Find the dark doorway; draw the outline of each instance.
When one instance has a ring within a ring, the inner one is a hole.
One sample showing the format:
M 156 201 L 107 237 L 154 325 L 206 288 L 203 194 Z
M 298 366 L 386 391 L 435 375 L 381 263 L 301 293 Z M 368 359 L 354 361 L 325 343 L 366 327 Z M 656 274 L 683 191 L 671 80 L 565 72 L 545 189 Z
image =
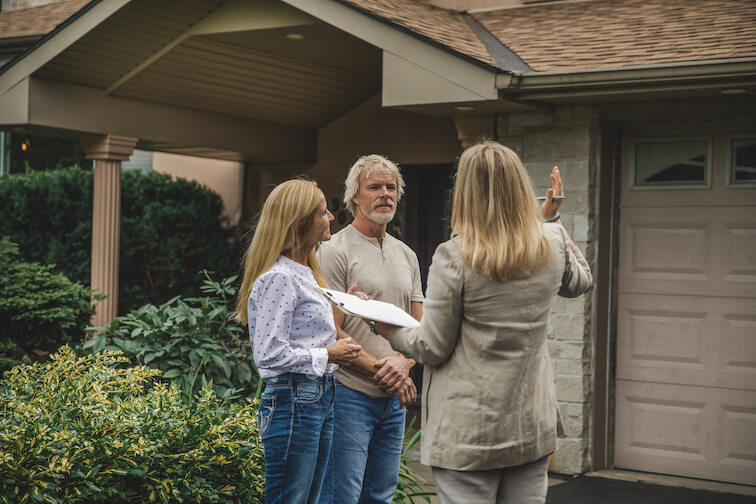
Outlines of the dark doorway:
M 450 237 L 451 195 L 454 165 L 418 165 L 402 166 L 402 173 L 406 183 L 405 192 L 399 214 L 400 218 L 401 239 L 417 253 L 420 268 L 424 293 L 427 286 L 427 275 L 433 254 L 438 245 Z
M 433 255 L 438 245 L 450 237 L 451 195 L 453 184 L 454 165 L 445 165 L 418 165 L 402 166 L 401 170 L 405 181 L 405 192 L 395 219 L 390 226 L 391 230 L 416 252 L 421 273 L 423 292 L 427 290 L 427 276 Z M 418 391 L 416 402 L 408 408 L 408 420 L 419 415 L 421 401 L 422 379 L 422 365 L 417 364 L 410 372 Z M 414 425 L 419 428 L 419 421 Z

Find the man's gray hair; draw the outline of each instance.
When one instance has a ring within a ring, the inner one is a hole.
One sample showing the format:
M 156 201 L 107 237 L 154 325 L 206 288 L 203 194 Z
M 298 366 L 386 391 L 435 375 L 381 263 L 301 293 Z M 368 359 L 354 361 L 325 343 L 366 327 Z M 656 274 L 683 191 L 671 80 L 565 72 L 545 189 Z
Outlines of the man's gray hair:
M 373 171 L 388 171 L 394 174 L 396 182 L 397 194 L 397 205 L 403 194 L 405 183 L 398 167 L 394 162 L 380 155 L 372 154 L 359 158 L 350 169 L 345 182 L 345 191 L 343 200 L 346 207 L 353 216 L 356 216 L 356 209 L 355 204 L 352 200 L 359 193 L 359 181 L 361 175 L 367 168 L 366 177 L 370 176 Z

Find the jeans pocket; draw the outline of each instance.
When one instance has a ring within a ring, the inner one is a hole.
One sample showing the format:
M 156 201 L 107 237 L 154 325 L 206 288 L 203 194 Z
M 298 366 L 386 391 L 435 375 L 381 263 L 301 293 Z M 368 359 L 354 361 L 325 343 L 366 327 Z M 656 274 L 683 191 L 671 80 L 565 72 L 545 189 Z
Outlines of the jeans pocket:
M 294 395 L 294 401 L 296 402 L 313 403 L 318 401 L 323 395 L 323 384 L 318 380 L 317 382 L 305 382 L 296 384 Z
M 259 411 L 258 420 L 260 436 L 264 436 L 270 430 L 271 422 L 276 406 L 276 396 L 262 396 Z

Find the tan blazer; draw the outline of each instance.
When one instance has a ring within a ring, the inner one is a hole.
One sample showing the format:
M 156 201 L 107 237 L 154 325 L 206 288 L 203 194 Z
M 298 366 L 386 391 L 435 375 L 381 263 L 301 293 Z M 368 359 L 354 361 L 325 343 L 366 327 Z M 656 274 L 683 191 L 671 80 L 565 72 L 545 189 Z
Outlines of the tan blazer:
M 570 247 L 570 239 L 561 224 L 544 224 L 545 231 L 552 245 L 552 258 L 549 264 L 531 277 L 503 282 L 483 277 L 464 264 L 453 239 L 441 244 L 435 252 L 430 269 L 424 312 L 420 328 L 392 330 L 389 340 L 394 348 L 425 364 L 423 378 L 421 462 L 426 465 L 455 470 L 483 470 L 521 465 L 541 458 L 556 450 L 557 410 L 552 369 L 546 342 L 549 317 L 555 296 L 576 297 L 592 287 L 592 276 L 588 265 L 579 249 Z

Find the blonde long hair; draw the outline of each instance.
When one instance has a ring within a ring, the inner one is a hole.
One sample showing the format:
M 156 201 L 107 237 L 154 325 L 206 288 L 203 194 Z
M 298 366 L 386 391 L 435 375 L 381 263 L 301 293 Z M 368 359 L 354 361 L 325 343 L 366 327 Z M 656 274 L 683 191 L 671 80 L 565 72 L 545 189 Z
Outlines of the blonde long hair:
M 238 321 L 246 323 L 248 319 L 247 303 L 251 290 L 257 278 L 272 267 L 280 255 L 289 251 L 299 250 L 303 246 L 305 237 L 310 228 L 321 201 L 322 192 L 314 181 L 302 179 L 293 179 L 282 183 L 275 187 L 264 203 L 253 237 L 245 256 L 243 280 L 236 306 L 235 316 Z M 309 265 L 318 284 L 325 287 L 326 283 L 316 258 L 315 248 L 308 255 Z
M 550 243 L 544 233 L 541 214 L 529 177 L 520 159 L 511 149 L 491 140 L 467 148 L 461 155 L 454 185 L 451 229 L 464 261 L 477 273 L 487 277 L 502 280 L 527 277 L 542 268 L 550 261 L 552 253 Z

